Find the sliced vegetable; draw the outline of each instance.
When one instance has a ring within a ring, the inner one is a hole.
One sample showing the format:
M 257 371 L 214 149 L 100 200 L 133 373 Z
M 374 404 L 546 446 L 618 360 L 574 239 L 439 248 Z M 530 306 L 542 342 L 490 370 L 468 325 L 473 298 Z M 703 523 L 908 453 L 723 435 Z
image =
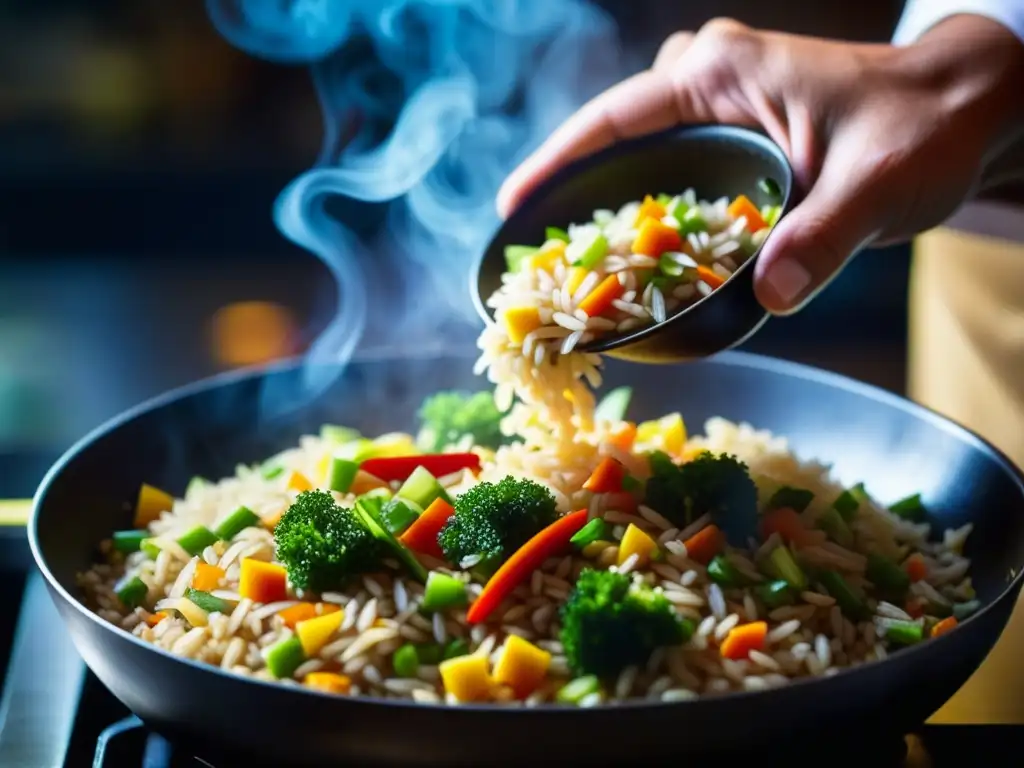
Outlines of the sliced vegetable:
M 566 243 L 570 243 L 570 238 L 568 233 L 566 230 L 556 227 L 547 227 L 545 231 L 545 236 L 547 240 L 560 240 Z
M 633 225 L 635 227 L 639 227 L 646 219 L 651 218 L 660 221 L 663 217 L 667 215 L 665 204 L 647 194 L 642 202 L 637 212 Z
M 258 603 L 271 603 L 287 599 L 287 572 L 285 568 L 279 565 L 249 558 L 243 558 L 240 564 L 239 591 L 241 597 L 248 598 Z
M 851 621 L 858 622 L 865 620 L 870 617 L 870 612 L 861 596 L 857 594 L 845 579 L 837 571 L 826 570 L 817 575 L 819 580 L 829 594 L 834 598 L 842 613 Z
M 637 426 L 636 441 L 642 444 L 650 443 L 653 439 L 660 438 L 661 448 L 672 457 L 678 457 L 682 454 L 687 435 L 685 424 L 680 413 L 674 412 L 655 420 L 642 422 Z
M 759 584 L 754 588 L 755 593 L 765 606 L 770 610 L 787 605 L 792 604 L 795 600 L 794 591 L 786 581 L 781 579 Z
M 255 527 L 261 525 L 261 519 L 251 510 L 244 506 L 240 506 L 219 524 L 216 528 L 214 532 L 217 538 L 227 541 L 232 539 L 243 530 L 250 527 Z
M 140 551 L 144 552 L 147 557 L 151 559 L 156 559 L 161 551 L 159 546 L 156 543 L 153 538 L 145 538 L 140 544 Z
M 185 598 L 207 613 L 219 613 L 227 615 L 232 611 L 233 606 L 228 602 L 212 595 L 208 592 L 189 587 L 186 589 Z
M 603 396 L 594 409 L 594 422 L 600 422 L 619 423 L 625 418 L 632 396 L 632 387 L 624 386 L 613 389 Z
M 592 269 L 606 257 L 608 249 L 608 240 L 603 234 L 598 233 L 590 241 L 578 240 L 569 244 L 566 250 L 566 257 L 572 265 L 588 269 Z
M 764 177 L 758 183 L 759 188 L 774 204 L 782 201 L 782 192 L 777 182 L 773 179 L 769 177 Z
M 190 586 L 197 590 L 205 592 L 210 592 L 218 588 L 221 580 L 225 575 L 225 571 L 219 567 L 201 561 L 197 563 L 192 577 Z
M 574 297 L 585 279 L 590 272 L 584 267 L 573 266 L 568 269 L 565 284 L 570 295 Z
M 443 658 L 445 660 L 452 659 L 467 655 L 471 652 L 468 643 L 464 640 L 460 638 L 451 641 L 444 647 Z
M 895 645 L 906 646 L 912 645 L 922 641 L 924 638 L 924 632 L 923 628 L 920 624 L 913 622 L 893 621 L 887 625 L 885 636 L 887 640 Z
M 504 254 L 508 272 L 515 273 L 520 271 L 525 261 L 534 255 L 539 252 L 539 248 L 530 246 L 514 245 L 505 246 Z
M 349 491 L 359 469 L 359 465 L 355 462 L 348 459 L 336 457 L 332 457 L 328 472 L 328 480 L 327 484 L 329 489 L 341 493 L 345 493 Z
M 860 502 L 851 491 L 847 490 L 841 493 L 833 503 L 832 507 L 843 519 L 847 523 L 851 522 L 859 508 Z
M 171 511 L 174 501 L 171 495 L 155 487 L 145 484 L 141 484 L 136 504 L 133 527 L 137 529 L 147 528 L 153 522 L 158 519 L 163 512 Z
M 728 213 L 734 219 L 738 219 L 742 217 L 746 218 L 746 229 L 753 234 L 767 226 L 756 206 L 745 195 L 738 195 L 728 207 Z
M 296 670 L 306 659 L 301 642 L 296 636 L 291 636 L 270 646 L 263 651 L 264 660 L 271 675 L 278 679 L 290 678 Z
M 313 490 L 314 487 L 310 480 L 301 473 L 297 471 L 291 471 L 286 485 L 286 489 L 300 492 L 304 491 Z
M 431 613 L 442 611 L 452 608 L 464 607 L 468 602 L 468 596 L 464 582 L 452 576 L 436 571 L 431 571 L 427 577 L 424 595 L 421 605 L 422 610 Z
M 682 244 L 680 233 L 674 228 L 662 223 L 660 219 L 646 218 L 639 225 L 637 234 L 632 245 L 632 251 L 637 254 L 641 254 L 656 258 L 665 252 L 678 250 Z
M 179 545 L 189 554 L 194 556 L 199 554 L 207 547 L 218 541 L 218 537 L 214 533 L 204 526 L 200 525 L 194 527 L 186 532 L 177 540 Z
M 454 513 L 454 509 L 450 503 L 442 498 L 436 498 L 424 511 L 401 535 L 399 540 L 411 550 L 435 557 L 443 560 L 443 554 L 437 540 L 438 535 L 446 522 Z
M 392 667 L 395 675 L 400 678 L 413 678 L 417 676 L 419 668 L 419 660 L 416 649 L 412 644 L 406 643 L 398 648 L 392 655 Z
M 768 502 L 768 507 L 773 510 L 788 507 L 801 514 L 809 505 L 814 498 L 814 493 L 809 490 L 787 486 L 784 486 L 776 491 Z
M 578 704 L 583 698 L 592 694 L 599 693 L 601 689 L 598 677 L 594 675 L 586 675 L 581 677 L 576 678 L 563 686 L 556 694 L 556 702 L 564 704 Z
M 403 484 L 397 493 L 398 497 L 411 501 L 421 509 L 426 509 L 436 498 L 442 498 L 450 502 L 449 498 L 443 487 L 433 474 L 422 466 L 417 466 Z
M 567 548 L 573 535 L 587 523 L 588 511 L 584 509 L 566 515 L 542 530 L 508 558 L 489 580 L 467 613 L 467 623 L 475 624 L 486 620 L 493 611 L 516 587 L 531 577 L 532 573 L 546 560 Z
M 506 640 L 504 648 L 494 669 L 493 677 L 496 682 L 511 687 L 516 698 L 524 699 L 534 692 L 543 682 L 547 674 L 551 660 L 551 654 L 515 634 L 510 634 Z
M 832 539 L 841 546 L 848 547 L 852 546 L 854 539 L 852 532 L 840 513 L 835 508 L 830 508 L 819 517 L 817 521 L 817 526 L 822 530 Z
M 806 575 L 797 563 L 786 546 L 782 545 L 774 549 L 769 556 L 769 560 L 779 578 L 785 581 L 796 590 L 802 591 L 807 588 L 808 581 Z
M 141 548 L 142 542 L 150 536 L 147 530 L 127 530 L 114 532 L 112 539 L 114 549 L 123 553 L 131 553 L 137 551 Z
M 331 445 L 340 445 L 358 440 L 362 437 L 357 430 L 342 426 L 330 424 L 324 424 L 320 429 L 320 436 L 323 441 Z
M 756 621 L 745 624 L 738 625 L 731 630 L 721 644 L 720 651 L 722 657 L 733 660 L 738 660 L 747 658 L 750 652 L 755 650 L 759 651 L 763 649 L 768 629 L 765 621 Z
M 279 616 L 287 627 L 294 629 L 299 622 L 311 619 L 316 618 L 318 614 L 315 604 L 308 602 L 300 602 L 277 612 L 277 616 Z
M 615 493 L 622 491 L 622 481 L 626 474 L 626 468 L 617 460 L 610 457 L 604 457 L 583 485 L 583 489 L 596 494 Z
M 501 315 L 510 342 L 515 345 L 522 345 L 527 335 L 540 328 L 542 324 L 537 307 L 512 307 L 504 310 Z
M 115 586 L 115 593 L 122 604 L 127 608 L 135 608 L 142 604 L 148 593 L 148 586 L 138 576 L 133 576 L 125 579 Z
M 380 516 L 388 531 L 397 536 L 402 534 L 420 515 L 419 508 L 411 502 L 403 499 L 392 498 L 381 508 Z
M 468 702 L 486 699 L 492 687 L 493 681 L 489 673 L 487 657 L 479 655 L 467 655 L 445 660 L 439 666 L 439 670 L 445 690 L 461 702 Z
M 312 657 L 319 653 L 335 633 L 339 630 L 344 619 L 344 611 L 339 609 L 327 612 L 317 617 L 303 620 L 296 623 L 295 630 L 297 636 L 306 655 Z
M 362 462 L 360 469 L 386 482 L 407 480 L 417 468 L 422 468 L 436 478 L 467 469 L 477 473 L 481 467 L 480 457 L 474 453 L 445 453 L 441 454 L 428 454 L 417 456 L 404 456 L 368 459 Z
M 952 630 L 958 625 L 958 621 L 954 616 L 950 616 L 943 619 L 933 626 L 930 633 L 931 637 L 938 637 Z
M 899 500 L 891 505 L 889 509 L 892 513 L 904 519 L 914 522 L 923 522 L 927 515 L 927 511 L 922 502 L 920 494 L 918 493 Z
M 621 566 L 632 556 L 636 555 L 636 567 L 645 567 L 658 552 L 657 542 L 649 535 L 631 522 L 627 527 L 619 545 L 617 565 Z
M 427 571 L 411 551 L 407 548 L 389 532 L 378 515 L 375 508 L 364 499 L 356 502 L 352 510 L 361 518 L 363 523 L 375 538 L 386 546 L 391 552 L 406 568 L 413 577 L 422 583 L 427 580 Z
M 608 538 L 610 532 L 609 527 L 602 518 L 595 518 L 591 520 L 570 539 L 571 544 L 582 550 L 593 542 Z
M 715 290 L 725 283 L 725 278 L 721 276 L 712 269 L 703 265 L 698 265 L 696 270 L 698 278 L 708 285 L 711 289 Z
M 901 597 L 910 586 L 910 577 L 906 571 L 883 556 L 876 553 L 868 553 L 865 574 L 868 580 L 885 595 Z
M 172 607 L 175 610 L 193 627 L 203 627 L 208 625 L 208 617 L 207 612 L 190 600 L 184 597 L 178 599 Z
M 307 687 L 324 692 L 339 695 L 347 695 L 351 689 L 351 681 L 349 677 L 344 675 L 330 672 L 316 671 L 306 675 L 303 682 Z
M 926 579 L 928 574 L 927 566 L 921 554 L 915 552 L 908 557 L 904 564 L 904 568 L 908 575 L 911 582 L 917 582 Z
M 725 536 L 719 528 L 713 524 L 705 527 L 684 542 L 688 557 L 698 563 L 706 565 L 725 547 Z
M 692 207 L 684 211 L 681 217 L 677 214 L 673 214 L 680 223 L 680 230 L 681 235 L 698 234 L 696 233 L 707 231 L 708 225 L 699 207 Z
M 802 546 L 809 542 L 809 532 L 799 514 L 793 509 L 789 507 L 782 507 L 766 513 L 762 516 L 761 526 L 763 538 L 767 539 L 773 534 L 778 534 L 785 542 Z
M 732 563 L 724 555 L 718 555 L 711 560 L 707 567 L 707 573 L 709 578 L 721 586 L 728 588 L 740 587 L 745 585 L 750 582 L 745 575 Z
M 614 301 L 622 296 L 625 290 L 618 278 L 617 274 L 612 274 L 603 279 L 580 303 L 578 308 L 591 317 L 597 317 L 610 309 Z
M 678 196 L 672 200 L 666 205 L 667 215 L 672 217 L 681 223 L 685 215 L 690 209 L 689 204 L 684 200 L 682 196 Z

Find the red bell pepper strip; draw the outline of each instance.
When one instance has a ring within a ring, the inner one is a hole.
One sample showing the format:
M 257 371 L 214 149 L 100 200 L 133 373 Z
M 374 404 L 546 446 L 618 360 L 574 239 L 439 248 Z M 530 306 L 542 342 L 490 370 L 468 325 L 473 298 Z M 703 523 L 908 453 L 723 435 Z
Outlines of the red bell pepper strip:
M 437 497 L 427 508 L 406 530 L 399 538 L 400 542 L 413 551 L 433 556 L 439 559 L 443 559 L 444 555 L 437 541 L 439 533 L 447 521 L 454 513 L 453 507 L 445 500 Z
M 588 510 L 584 509 L 564 516 L 538 533 L 520 548 L 494 573 L 467 612 L 467 621 L 471 624 L 483 622 L 515 588 L 528 580 L 534 571 L 541 567 L 547 559 L 556 555 L 568 547 L 571 539 L 588 521 Z
M 417 467 L 421 466 L 437 478 L 468 468 L 475 473 L 481 469 L 480 457 L 474 453 L 445 453 L 395 457 L 371 458 L 363 461 L 360 465 L 360 469 L 386 482 L 406 480 Z

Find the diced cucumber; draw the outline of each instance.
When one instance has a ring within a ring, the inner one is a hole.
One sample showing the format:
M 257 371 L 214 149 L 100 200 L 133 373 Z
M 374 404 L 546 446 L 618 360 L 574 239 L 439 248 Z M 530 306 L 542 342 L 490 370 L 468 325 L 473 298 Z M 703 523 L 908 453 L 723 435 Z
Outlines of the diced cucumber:
M 218 540 L 218 536 L 204 526 L 200 525 L 189 530 L 178 539 L 178 543 L 185 551 L 194 556 L 200 554 L 206 547 L 211 545 Z
M 139 551 L 143 541 L 149 537 L 149 532 L 146 530 L 127 530 L 114 532 L 112 539 L 114 549 L 123 553 L 130 553 Z
M 885 557 L 876 553 L 868 553 L 867 558 L 865 577 L 879 590 L 890 597 L 901 598 L 910 586 L 910 578 L 905 570 Z
M 786 546 L 782 545 L 773 550 L 770 555 L 769 559 L 779 578 L 787 582 L 790 586 L 799 591 L 805 590 L 808 584 L 806 575 L 797 563 Z
M 320 436 L 323 441 L 332 445 L 339 445 L 357 440 L 361 437 L 360 433 L 356 430 L 347 427 L 331 424 L 324 424 L 320 430 Z
M 194 589 L 190 587 L 186 589 L 185 597 L 205 612 L 212 613 L 230 614 L 233 607 L 230 603 L 207 592 Z
M 667 214 L 682 223 L 685 216 L 690 209 L 690 207 L 681 196 L 671 201 L 667 208 Z
M 699 207 L 695 207 L 687 209 L 682 217 L 675 216 L 680 223 L 680 231 L 682 235 L 696 234 L 707 230 L 708 224 Z
M 421 466 L 417 466 L 402 485 L 396 495 L 401 498 L 409 500 L 422 509 L 426 509 L 434 500 L 440 497 L 450 502 L 447 494 L 439 482 L 428 470 Z
M 347 493 L 351 487 L 359 469 L 359 464 L 351 460 L 338 457 L 332 457 L 328 474 L 328 486 L 330 490 L 342 493 Z
M 781 579 L 759 584 L 754 589 L 756 594 L 768 609 L 772 610 L 776 608 L 794 603 L 795 598 L 793 590 L 787 582 Z
M 261 519 L 251 510 L 244 506 L 240 506 L 219 524 L 213 533 L 217 538 L 227 541 L 231 540 L 243 530 L 247 528 L 256 526 L 261 524 Z
M 404 499 L 394 498 L 385 503 L 380 512 L 381 519 L 388 531 L 396 536 L 401 535 L 418 517 L 423 512 L 412 502 Z
M 841 546 L 849 548 L 853 543 L 854 539 L 852 532 L 840 513 L 835 508 L 830 508 L 817 519 L 817 526 L 827 534 L 832 539 Z
M 844 616 L 854 622 L 859 622 L 867 619 L 870 614 L 863 600 L 837 571 L 825 570 L 818 574 L 818 578 L 827 591 L 835 600 Z
M 360 500 L 354 506 L 354 510 L 372 535 L 387 546 L 414 578 L 421 582 L 425 582 L 428 575 L 426 570 L 412 552 L 411 552 L 389 532 L 378 515 L 377 509 L 372 508 L 372 500 Z
M 306 660 L 301 642 L 297 636 L 291 636 L 268 647 L 263 653 L 269 672 L 277 679 L 290 678 L 298 667 Z
M 461 580 L 437 571 L 431 571 L 427 576 L 425 589 L 421 607 L 423 611 L 431 613 L 442 611 L 451 608 L 463 607 L 468 604 L 468 597 L 465 585 Z
M 588 242 L 578 240 L 568 245 L 566 251 L 566 256 L 574 266 L 578 266 L 588 269 L 592 269 L 607 255 L 608 247 L 608 239 L 602 234 L 598 233 Z
M 504 254 L 508 273 L 518 273 L 522 268 L 525 261 L 539 252 L 539 248 L 530 246 L 514 245 L 505 246 Z
M 115 586 L 115 592 L 118 598 L 125 607 L 129 608 L 133 608 L 137 607 L 143 603 L 148 593 L 148 587 L 138 576 L 134 576 L 125 579 Z
M 621 421 L 625 418 L 632 396 L 632 387 L 622 386 L 609 391 L 598 403 L 594 411 L 594 421 L 617 422 Z
M 586 696 L 600 691 L 600 681 L 595 675 L 589 675 L 577 678 L 564 685 L 556 694 L 556 701 L 563 704 L 577 704 Z
M 152 538 L 147 538 L 140 542 L 140 550 L 145 553 L 148 558 L 156 560 L 160 552 L 160 548 L 155 543 Z

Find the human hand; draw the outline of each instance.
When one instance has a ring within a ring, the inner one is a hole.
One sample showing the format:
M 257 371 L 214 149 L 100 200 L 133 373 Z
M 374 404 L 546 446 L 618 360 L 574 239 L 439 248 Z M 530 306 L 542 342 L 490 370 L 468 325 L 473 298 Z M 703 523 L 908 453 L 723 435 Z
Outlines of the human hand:
M 796 311 L 821 290 L 859 248 L 899 242 L 940 223 L 973 193 L 986 160 L 1023 129 L 1024 104 L 1019 95 L 1024 78 L 1024 46 L 1004 27 L 983 17 L 963 15 L 946 19 L 909 47 L 843 42 L 754 30 L 731 20 L 713 20 L 696 33 L 676 33 L 664 43 L 652 68 L 624 81 L 587 103 L 509 177 L 499 195 L 499 210 L 505 217 L 540 183 L 566 164 L 620 140 L 687 123 L 729 123 L 762 127 L 786 151 L 805 199 L 776 225 L 754 267 L 755 291 L 764 308 L 779 315 Z

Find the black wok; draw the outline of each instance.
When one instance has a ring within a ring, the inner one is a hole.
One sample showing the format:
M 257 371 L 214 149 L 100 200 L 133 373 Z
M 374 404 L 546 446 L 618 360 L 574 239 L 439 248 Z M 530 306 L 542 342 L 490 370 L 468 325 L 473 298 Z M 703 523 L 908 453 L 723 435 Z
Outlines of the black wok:
M 509 709 L 475 706 L 451 708 L 327 696 L 294 688 L 251 681 L 169 655 L 102 621 L 78 602 L 74 575 L 89 566 L 97 542 L 130 523 L 131 505 L 141 481 L 181 492 L 191 474 L 215 477 L 231 474 L 237 462 L 253 462 L 270 455 L 326 421 L 350 424 L 370 433 L 409 428 L 421 396 L 440 387 L 478 386 L 466 358 L 364 362 L 350 365 L 329 392 L 315 401 L 277 418 L 263 410 L 268 394 L 279 402 L 297 391 L 302 374 L 291 365 L 260 373 L 227 376 L 177 391 L 124 415 L 81 441 L 49 472 L 38 493 L 29 532 L 33 553 L 80 654 L 102 682 L 151 727 L 205 754 L 242 748 L 277 764 L 320 763 L 434 765 L 507 763 L 630 764 L 672 754 L 682 764 L 713 753 L 721 760 L 735 745 L 763 745 L 762 759 L 815 733 L 828 735 L 832 757 L 844 758 L 872 733 L 904 734 L 918 726 L 963 684 L 992 647 L 1006 623 L 1020 588 L 1024 549 L 1024 478 L 1003 455 L 973 434 L 909 402 L 845 378 L 756 356 L 731 353 L 688 366 L 647 370 L 609 362 L 607 385 L 634 384 L 638 418 L 679 408 L 695 430 L 712 414 L 752 423 L 786 435 L 800 455 L 831 461 L 843 483 L 865 480 L 869 491 L 887 501 L 919 490 L 941 527 L 976 524 L 967 549 L 983 609 L 950 633 L 876 663 L 777 690 L 671 704 L 640 703 L 601 709 Z

